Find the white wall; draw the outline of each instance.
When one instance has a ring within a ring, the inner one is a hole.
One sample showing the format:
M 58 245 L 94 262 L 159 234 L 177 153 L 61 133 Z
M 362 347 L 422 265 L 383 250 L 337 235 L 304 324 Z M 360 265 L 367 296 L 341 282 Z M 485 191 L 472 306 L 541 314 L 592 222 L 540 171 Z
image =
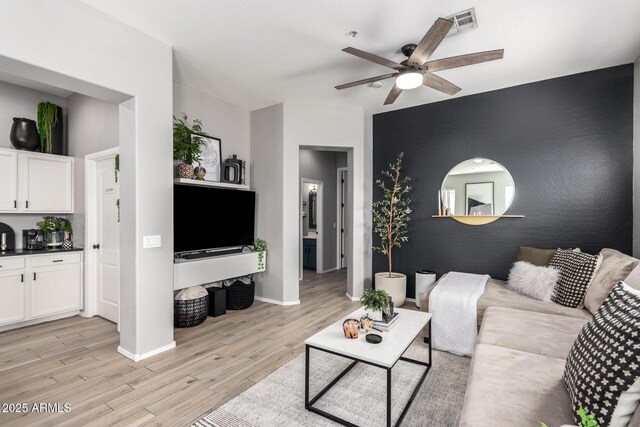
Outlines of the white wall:
M 251 152 L 254 160 L 251 164 L 251 172 L 253 179 L 253 188 L 256 192 L 256 236 L 266 240 L 268 246 L 267 271 L 261 276 L 255 277 L 256 285 L 256 296 L 274 302 L 285 302 L 282 282 L 284 267 L 283 229 L 285 225 L 282 218 L 283 184 L 283 105 L 280 104 L 251 112 Z M 297 275 L 297 256 L 295 258 Z M 296 218 L 295 224 L 296 228 L 298 223 Z
M 246 171 L 245 182 L 250 185 L 250 161 L 251 157 L 250 136 L 250 113 L 236 106 L 212 97 L 198 90 L 179 83 L 174 83 L 173 90 L 174 101 L 173 110 L 174 115 L 179 116 L 183 112 L 187 114 L 190 120 L 197 118 L 203 122 L 203 130 L 209 134 L 222 140 L 221 147 L 223 161 L 235 154 L 241 159 L 246 161 Z
M 31 0 L 18 2 L 3 2 L 3 12 L 0 16 L 0 72 L 18 75 L 68 90 L 102 99 L 124 101 L 126 95 L 133 99 L 120 107 L 121 178 L 121 350 L 134 358 L 173 346 L 173 307 L 172 159 L 171 117 L 172 113 L 172 51 L 170 47 L 79 2 L 71 0 L 48 1 L 44 0 Z M 161 235 L 162 248 L 142 249 L 142 235 Z M 127 127 L 123 129 L 123 116 Z
M 635 257 L 640 257 L 640 57 L 638 57 L 634 64 L 634 124 L 633 143 L 634 159 L 633 163 L 634 167 L 633 190 L 634 197 L 633 204 L 634 215 L 633 232 L 633 253 Z

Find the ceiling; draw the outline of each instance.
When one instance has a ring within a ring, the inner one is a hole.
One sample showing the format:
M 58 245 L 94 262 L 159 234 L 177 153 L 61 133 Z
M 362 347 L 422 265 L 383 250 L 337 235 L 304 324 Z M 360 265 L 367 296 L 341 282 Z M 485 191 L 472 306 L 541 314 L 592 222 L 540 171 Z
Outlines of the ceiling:
M 397 61 L 405 58 L 398 50 L 404 44 L 418 41 L 437 18 L 475 7 L 478 28 L 445 38 L 432 59 L 480 51 L 505 48 L 505 59 L 436 73 L 462 88 L 456 97 L 632 62 L 640 55 L 640 0 L 540 0 L 532 1 L 484 0 L 480 1 L 370 0 L 278 0 L 80 0 L 91 6 L 174 47 L 174 80 L 251 111 L 285 101 L 329 105 L 357 105 L 375 113 L 443 100 L 451 97 L 426 87 L 403 92 L 393 106 L 382 106 L 383 102 L 393 83 L 391 78 L 380 89 L 364 86 L 337 91 L 335 85 L 386 73 L 391 70 L 341 52 L 342 47 L 352 46 Z M 347 33 L 352 30 L 359 32 L 355 39 Z

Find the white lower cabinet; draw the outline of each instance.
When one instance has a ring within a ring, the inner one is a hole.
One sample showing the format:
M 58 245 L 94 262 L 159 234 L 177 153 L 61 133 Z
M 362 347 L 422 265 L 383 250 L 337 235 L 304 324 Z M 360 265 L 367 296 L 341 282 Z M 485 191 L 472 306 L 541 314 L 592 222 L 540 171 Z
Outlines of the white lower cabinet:
M 80 284 L 82 280 L 81 264 L 74 264 L 58 267 L 41 267 L 32 269 L 31 298 L 31 318 L 55 314 L 67 311 L 75 310 L 79 310 L 81 305 L 81 293 Z
M 0 329 L 7 329 L 48 320 L 52 318 L 62 317 L 66 314 L 74 316 L 82 307 L 82 291 L 83 287 L 82 264 L 82 252 L 77 252 L 65 253 L 34 255 L 0 258 L 0 316 Z
M 9 271 L 0 272 L 0 302 L 0 325 L 22 321 L 25 317 L 25 305 L 24 301 L 25 296 L 24 271 L 19 270 Z

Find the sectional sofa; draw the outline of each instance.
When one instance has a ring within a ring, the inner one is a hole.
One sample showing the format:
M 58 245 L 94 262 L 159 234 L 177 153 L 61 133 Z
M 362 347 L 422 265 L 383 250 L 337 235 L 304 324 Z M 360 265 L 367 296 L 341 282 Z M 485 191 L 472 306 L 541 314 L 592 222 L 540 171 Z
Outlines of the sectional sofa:
M 569 396 L 562 381 L 566 358 L 579 332 L 590 319 L 616 283 L 621 280 L 640 291 L 640 261 L 611 249 L 601 251 L 602 261 L 585 297 L 585 308 L 569 308 L 558 304 L 538 301 L 507 288 L 505 281 L 490 279 L 477 303 L 479 334 L 472 361 L 460 426 L 539 426 L 541 421 L 552 427 L 564 425 L 575 425 Z M 640 409 L 636 409 L 629 426 L 640 427 Z M 429 292 L 423 295 L 421 309 L 428 312 Z

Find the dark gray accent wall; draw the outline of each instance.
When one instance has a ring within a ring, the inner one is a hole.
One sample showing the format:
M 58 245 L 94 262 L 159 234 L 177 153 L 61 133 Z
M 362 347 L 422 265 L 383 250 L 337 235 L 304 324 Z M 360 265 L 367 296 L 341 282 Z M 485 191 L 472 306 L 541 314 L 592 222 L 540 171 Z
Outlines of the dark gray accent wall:
M 449 271 L 487 273 L 496 278 L 506 278 L 519 244 L 540 247 L 580 247 L 583 251 L 595 253 L 606 246 L 630 254 L 632 250 L 633 63 L 504 89 L 375 115 L 373 119 L 374 153 L 374 177 L 403 150 L 406 154 L 406 173 L 413 178 L 413 211 L 408 243 L 395 252 L 395 270 L 408 275 L 408 297 L 414 297 L 414 272 L 419 269 L 432 269 L 440 275 Z M 446 173 L 459 162 L 476 157 L 485 157 L 499 162 L 509 170 L 515 182 L 516 196 L 508 214 L 525 214 L 525 219 L 501 219 L 485 226 L 467 226 L 450 219 L 431 218 L 437 209 L 437 192 Z M 385 256 L 373 253 L 373 271 L 385 270 Z M 380 192 L 375 190 L 374 201 L 380 197 Z

